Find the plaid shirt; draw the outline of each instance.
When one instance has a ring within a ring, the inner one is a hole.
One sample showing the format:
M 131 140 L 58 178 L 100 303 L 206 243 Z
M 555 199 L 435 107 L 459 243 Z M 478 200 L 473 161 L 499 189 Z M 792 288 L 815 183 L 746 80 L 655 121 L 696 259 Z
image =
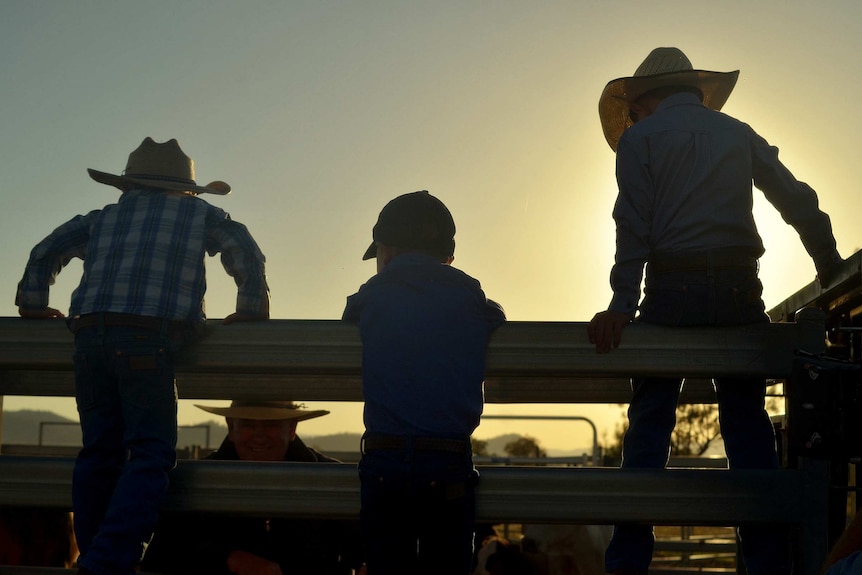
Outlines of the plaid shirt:
M 230 219 L 227 213 L 194 196 L 150 190 L 134 190 L 123 193 L 117 203 L 72 219 L 56 229 L 33 249 L 18 289 L 16 304 L 26 309 L 44 309 L 48 304 L 49 287 L 63 267 L 75 256 L 84 260 L 83 276 L 72 296 L 69 313 L 70 317 L 99 312 L 113 312 L 194 322 L 205 322 L 204 297 L 206 289 L 204 255 L 219 253 L 226 272 L 235 279 L 238 289 L 236 312 L 256 315 L 268 308 L 269 293 L 264 270 L 265 258 L 245 226 Z

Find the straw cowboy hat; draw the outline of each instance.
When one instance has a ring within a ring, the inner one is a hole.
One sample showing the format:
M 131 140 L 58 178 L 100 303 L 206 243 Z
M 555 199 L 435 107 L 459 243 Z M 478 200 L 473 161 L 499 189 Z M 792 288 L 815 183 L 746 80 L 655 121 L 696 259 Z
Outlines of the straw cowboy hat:
M 618 141 L 625 129 L 633 125 L 629 115 L 629 106 L 646 93 L 657 88 L 671 86 L 685 86 L 699 88 L 703 94 L 703 104 L 712 110 L 720 110 L 728 98 L 735 85 L 739 74 L 738 70 L 730 72 L 716 72 L 693 69 L 692 64 L 681 50 L 671 47 L 661 47 L 653 50 L 637 69 L 632 77 L 624 77 L 613 80 L 606 85 L 599 101 L 599 113 L 604 135 L 611 148 L 616 151 Z
M 208 193 L 222 195 L 230 193 L 231 187 L 223 181 L 214 181 L 204 186 L 198 186 L 194 179 L 194 162 L 181 149 L 176 139 L 172 139 L 164 143 L 158 143 L 148 136 L 143 141 L 140 146 L 129 155 L 127 165 L 122 176 L 88 169 L 89 175 L 97 182 L 116 187 L 123 191 L 137 187 L 154 188 L 173 191 L 186 191 L 194 193 Z
M 233 400 L 229 407 L 214 407 L 195 404 L 195 406 L 205 411 L 229 418 L 257 420 L 289 420 L 297 422 L 326 415 L 331 412 L 327 410 L 306 410 L 303 405 L 298 405 L 289 401 L 241 400 Z

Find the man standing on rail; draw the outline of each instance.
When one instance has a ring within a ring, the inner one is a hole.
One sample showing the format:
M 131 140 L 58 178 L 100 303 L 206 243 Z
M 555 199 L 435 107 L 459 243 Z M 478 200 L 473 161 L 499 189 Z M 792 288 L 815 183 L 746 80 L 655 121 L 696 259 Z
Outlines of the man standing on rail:
M 619 193 L 613 213 L 616 224 L 616 255 L 610 278 L 614 296 L 608 309 L 593 316 L 587 334 L 599 353 L 606 353 L 619 346 L 623 328 L 639 314 L 636 321 L 673 326 L 742 325 L 769 321 L 761 298 L 762 286 L 758 278 L 758 258 L 765 252 L 752 215 L 752 184 L 756 185 L 796 230 L 816 266 L 821 285 L 830 284 L 841 262 L 828 216 L 819 209 L 816 193 L 807 185 L 798 181 L 778 159 L 778 152 L 746 124 L 719 112 L 736 83 L 738 71 L 723 73 L 693 69 L 689 60 L 678 48 L 658 48 L 652 51 L 632 76 L 610 81 L 599 100 L 599 113 L 605 136 L 615 153 Z M 731 469 L 778 469 L 773 428 L 764 407 L 766 383 L 763 378 L 715 378 L 723 439 Z M 630 425 L 623 442 L 623 468 L 663 468 L 667 462 L 682 380 L 675 378 L 633 378 L 633 394 L 628 414 Z M 750 575 L 790 574 L 789 534 L 777 527 L 748 527 L 740 529 L 744 561 Z M 650 526 L 619 525 L 606 554 L 606 571 L 619 574 L 646 574 L 652 555 L 654 538 Z M 646 276 L 644 299 L 638 305 L 645 264 Z

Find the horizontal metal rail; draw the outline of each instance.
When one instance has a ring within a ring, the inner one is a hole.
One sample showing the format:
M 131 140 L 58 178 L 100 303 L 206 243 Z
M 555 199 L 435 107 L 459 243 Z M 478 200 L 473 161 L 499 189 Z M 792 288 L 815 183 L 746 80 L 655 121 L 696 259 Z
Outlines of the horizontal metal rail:
M 784 378 L 791 375 L 793 352 L 800 349 L 816 354 L 824 351 L 825 316 L 819 310 L 803 310 L 796 322 L 725 328 L 666 328 L 638 323 L 625 328 L 622 347 L 609 354 L 596 355 L 583 322 L 508 322 L 492 336 L 488 350 L 485 389 L 486 401 L 498 403 L 627 403 L 630 397 L 628 378 L 635 375 L 684 377 L 702 380 L 699 388 L 687 390 L 681 401 L 714 401 L 714 394 L 702 378 L 739 375 Z M 825 553 L 828 469 L 811 461 L 812 469 L 771 471 L 685 469 L 640 470 L 504 467 L 483 467 L 477 507 L 479 521 L 584 524 L 632 523 L 678 525 L 794 524 L 804 533 L 804 572 L 813 572 Z M 226 326 L 210 320 L 207 337 L 177 360 L 177 381 L 180 397 L 191 399 L 294 399 L 306 401 L 361 401 L 361 343 L 356 326 L 333 320 L 274 320 Z M 359 503 L 359 484 L 355 466 L 344 464 L 281 464 L 182 461 L 173 475 L 167 509 L 257 515 L 331 518 L 356 517 Z M 72 337 L 62 321 L 0 318 L 0 395 L 73 396 Z M 0 456 L 0 506 L 71 507 L 72 458 Z
M 824 288 L 815 280 L 799 290 L 770 310 L 768 314 L 773 322 L 786 322 L 793 321 L 797 311 L 809 306 L 817 307 L 830 315 L 838 315 L 844 310 L 851 307 L 856 308 L 862 298 L 862 249 L 848 257 L 830 284 Z
M 630 397 L 628 378 L 634 375 L 678 376 L 702 380 L 684 393 L 683 402 L 714 402 L 712 390 L 703 377 L 742 375 L 781 378 L 791 375 L 793 350 L 802 349 L 817 354 L 824 350 L 824 323 L 822 311 L 805 309 L 796 323 L 717 328 L 671 328 L 635 323 L 624 330 L 622 347 L 609 354 L 597 354 L 587 339 L 585 322 L 508 322 L 492 336 L 488 351 L 485 387 L 486 401 L 493 403 L 627 403 Z M 191 399 L 280 399 L 287 397 L 305 401 L 361 401 L 361 342 L 356 327 L 336 320 L 284 320 L 226 325 L 211 319 L 206 339 L 191 347 L 177 362 L 177 380 L 180 397 Z M 0 318 L 0 395 L 74 396 L 71 355 L 74 340 L 62 321 Z
M 654 550 L 658 551 L 675 552 L 689 554 L 695 553 L 700 554 L 724 552 L 725 553 L 735 553 L 737 548 L 737 544 L 735 540 L 716 541 L 692 540 L 657 540 L 654 544 Z M 664 556 L 662 560 L 668 560 Z
M 822 504 L 826 493 L 825 478 L 815 464 L 806 471 L 720 470 L 706 469 L 640 470 L 601 468 L 480 467 L 477 513 L 480 521 L 501 522 L 585 524 L 637 523 L 672 525 L 736 525 L 742 516 L 748 524 L 801 524 L 812 505 Z M 359 481 L 355 464 L 265 463 L 210 461 L 180 461 L 172 476 L 166 509 L 259 516 L 312 517 L 331 519 L 358 517 L 359 507 Z M 70 509 L 73 459 L 5 456 L 0 457 L 0 507 L 28 506 Z
M 661 470 L 623 470 L 603 468 L 482 467 L 477 499 L 477 520 L 487 522 L 582 524 L 627 523 L 681 525 L 788 524 L 797 526 L 803 543 L 801 573 L 815 572 L 826 552 L 827 462 L 806 461 L 801 469 L 784 471 L 685 469 Z M 359 510 L 359 481 L 354 464 L 259 463 L 212 461 L 181 461 L 173 473 L 165 510 L 259 516 L 312 517 L 324 519 L 356 518 Z M 72 458 L 40 458 L 5 456 L 0 457 L 0 507 L 20 506 L 71 509 Z

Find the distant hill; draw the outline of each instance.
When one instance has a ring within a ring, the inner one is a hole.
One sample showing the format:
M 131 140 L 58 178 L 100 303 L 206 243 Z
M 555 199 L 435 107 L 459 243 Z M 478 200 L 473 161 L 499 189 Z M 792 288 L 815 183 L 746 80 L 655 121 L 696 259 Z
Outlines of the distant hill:
M 0 441 L 8 445 L 40 445 L 40 427 L 42 434 L 42 445 L 55 446 L 81 446 L 81 434 L 78 422 L 67 419 L 50 411 L 28 410 L 2 411 L 2 435 Z M 217 448 L 228 433 L 224 420 L 218 421 L 212 420 L 192 426 L 181 426 L 178 430 L 178 448 L 194 446 Z M 313 436 L 305 436 L 300 429 L 299 434 L 308 445 L 324 453 L 358 453 L 361 433 L 341 433 L 329 435 Z M 522 435 L 511 433 L 487 439 L 488 443 L 488 453 L 493 456 L 505 456 L 504 446 L 508 443 L 516 440 Z M 591 447 L 582 449 L 562 450 L 547 449 L 549 456 L 565 456 L 578 455 L 591 452 Z M 209 432 L 209 441 L 207 446 L 207 432 Z
M 2 411 L 2 442 L 6 444 L 27 445 L 40 445 L 40 428 L 42 432 L 42 444 L 67 446 L 81 444 L 81 432 L 77 421 L 73 421 L 49 411 L 29 410 L 19 410 L 15 411 Z
M 361 439 L 361 434 L 357 433 L 341 433 L 329 435 L 317 436 L 306 436 L 302 434 L 301 429 L 299 429 L 298 434 L 307 445 L 325 454 L 338 452 L 345 453 L 359 452 L 359 447 Z
M 31 410 L 2 411 L 2 435 L 0 439 L 3 444 L 14 445 L 80 446 L 82 441 L 79 423 L 49 411 Z M 206 446 L 206 433 L 209 428 L 209 447 L 216 448 L 227 433 L 227 429 L 223 422 L 211 421 L 193 426 L 180 426 L 178 430 L 178 447 Z
M 355 433 L 341 433 L 332 435 L 316 436 L 304 436 L 300 430 L 300 435 L 306 444 L 324 453 L 358 453 L 361 434 Z M 487 439 L 489 456 L 505 457 L 505 447 L 508 443 L 518 440 L 522 435 L 515 433 L 510 433 Z M 547 449 L 548 455 L 552 457 L 578 456 L 591 453 L 592 447 L 568 450 L 552 449 Z

